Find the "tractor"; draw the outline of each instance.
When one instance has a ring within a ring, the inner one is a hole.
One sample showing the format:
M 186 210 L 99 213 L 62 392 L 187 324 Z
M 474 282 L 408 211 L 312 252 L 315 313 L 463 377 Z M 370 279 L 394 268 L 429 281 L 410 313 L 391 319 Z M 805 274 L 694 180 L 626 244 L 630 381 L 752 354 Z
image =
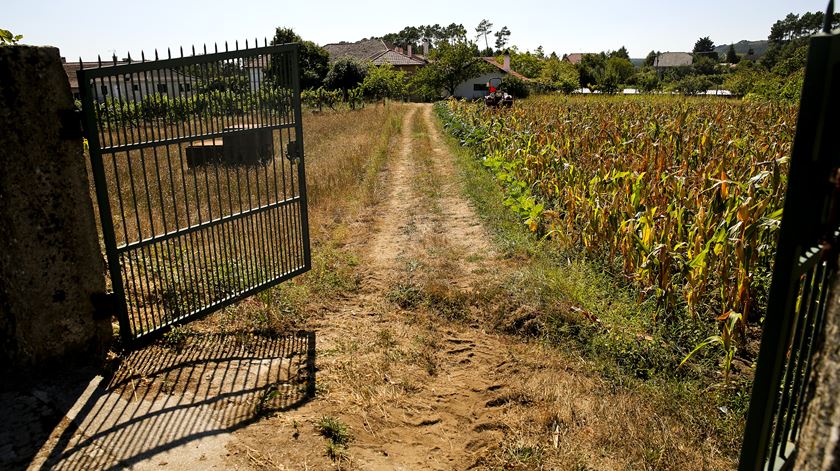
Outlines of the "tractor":
M 489 94 L 484 97 L 484 102 L 487 107 L 494 108 L 508 108 L 512 107 L 514 100 L 513 96 L 499 89 L 502 81 L 501 78 L 496 77 L 490 79 L 487 84 L 488 86 Z

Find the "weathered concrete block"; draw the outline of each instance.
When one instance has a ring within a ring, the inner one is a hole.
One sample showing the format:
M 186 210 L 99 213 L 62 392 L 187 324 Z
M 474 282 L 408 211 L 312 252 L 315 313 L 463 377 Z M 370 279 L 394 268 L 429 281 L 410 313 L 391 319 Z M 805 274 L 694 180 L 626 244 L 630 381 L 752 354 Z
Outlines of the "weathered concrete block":
M 0 48 L 0 364 L 18 370 L 46 367 L 61 367 L 70 362 L 96 360 L 106 352 L 112 336 L 110 318 L 96 318 L 91 296 L 105 291 L 104 263 L 99 246 L 81 138 L 68 138 L 62 133 L 61 114 L 73 111 L 74 105 L 67 78 L 62 67 L 58 49 L 49 47 L 11 46 Z

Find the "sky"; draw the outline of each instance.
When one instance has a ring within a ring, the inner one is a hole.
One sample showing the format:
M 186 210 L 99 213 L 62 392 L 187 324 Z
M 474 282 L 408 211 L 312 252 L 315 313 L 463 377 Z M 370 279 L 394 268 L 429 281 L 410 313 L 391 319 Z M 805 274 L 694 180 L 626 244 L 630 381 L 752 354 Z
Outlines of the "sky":
M 96 54 L 139 57 L 140 51 L 166 50 L 208 44 L 270 38 L 276 26 L 292 27 L 302 38 L 322 45 L 333 42 L 349 41 L 396 32 L 409 25 L 461 23 L 473 38 L 476 25 L 486 17 L 497 29 L 506 26 L 511 30 L 510 44 L 531 51 L 541 45 L 547 53 L 597 52 L 627 47 L 632 57 L 645 57 L 649 51 L 690 51 L 698 37 L 708 36 L 718 45 L 744 40 L 766 39 L 772 24 L 789 13 L 824 10 L 828 0 L 635 0 L 565 1 L 543 2 L 486 0 L 482 1 L 426 0 L 408 2 L 384 1 L 246 0 L 146 0 L 123 2 L 96 0 L 73 1 L 61 0 L 0 0 L 0 27 L 24 36 L 23 44 L 56 46 L 68 60 L 95 59 Z

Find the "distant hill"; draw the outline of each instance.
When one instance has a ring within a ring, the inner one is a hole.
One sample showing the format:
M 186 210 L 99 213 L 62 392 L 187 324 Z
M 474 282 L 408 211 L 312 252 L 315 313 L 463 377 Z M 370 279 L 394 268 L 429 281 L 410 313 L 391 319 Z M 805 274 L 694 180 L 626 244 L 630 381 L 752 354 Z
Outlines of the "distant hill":
M 756 57 L 760 57 L 764 55 L 768 47 L 768 41 L 766 40 L 751 41 L 743 40 L 734 44 L 736 53 L 740 55 L 746 55 L 749 50 L 752 49 Z M 722 57 L 727 53 L 730 44 L 718 45 L 714 50 Z
M 644 66 L 645 60 L 645 58 L 631 58 L 630 60 L 632 64 L 636 67 L 640 67 Z

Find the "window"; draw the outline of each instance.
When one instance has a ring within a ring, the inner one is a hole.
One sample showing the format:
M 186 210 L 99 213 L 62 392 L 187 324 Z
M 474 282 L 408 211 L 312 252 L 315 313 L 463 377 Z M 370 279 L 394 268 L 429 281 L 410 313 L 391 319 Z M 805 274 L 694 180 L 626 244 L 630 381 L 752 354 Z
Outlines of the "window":
M 473 90 L 476 91 L 487 91 L 489 90 L 487 84 L 481 83 L 475 83 L 473 86 Z
M 167 84 L 157 84 L 157 91 L 161 93 L 167 93 L 168 89 Z
M 132 87 L 134 91 L 139 91 L 140 89 L 140 85 L 138 84 L 133 84 Z
M 109 93 L 108 86 L 106 85 L 101 85 L 100 89 L 103 96 L 107 96 Z

